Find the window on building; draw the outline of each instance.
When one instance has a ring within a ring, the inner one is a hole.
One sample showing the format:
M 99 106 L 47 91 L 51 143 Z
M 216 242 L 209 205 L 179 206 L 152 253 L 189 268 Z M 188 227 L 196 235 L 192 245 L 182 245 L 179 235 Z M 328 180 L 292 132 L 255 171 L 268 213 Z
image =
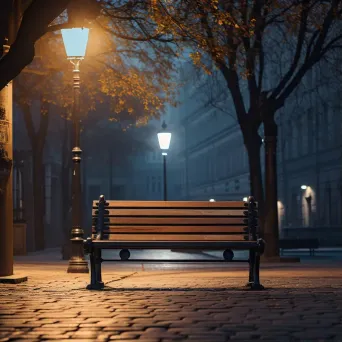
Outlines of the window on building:
M 339 216 L 338 220 L 338 224 L 342 225 L 342 181 L 340 181 L 338 188 L 338 196 L 337 209 Z
M 158 176 L 157 188 L 157 192 L 160 193 L 161 193 L 161 176 Z
M 221 179 L 226 178 L 226 171 L 225 166 L 228 158 L 224 145 L 223 145 L 219 148 L 218 165 L 219 166 L 217 171 L 218 173 L 218 178 Z
M 240 181 L 239 180 L 235 180 L 234 184 L 235 182 L 235 191 L 239 191 L 240 187 Z
M 210 179 L 211 175 L 211 159 L 209 155 L 207 155 L 205 159 L 206 159 L 206 177 L 205 181 L 208 182 L 211 178 Z
M 325 186 L 324 201 L 324 223 L 327 225 L 331 225 L 332 221 L 332 202 L 331 186 L 329 182 L 327 182 Z
M 125 186 L 123 185 L 113 185 L 112 188 L 112 195 L 114 200 L 124 200 L 125 198 Z
M 292 159 L 293 157 L 293 140 L 295 137 L 293 130 L 293 127 L 292 122 L 290 119 L 287 123 L 287 143 L 288 141 L 287 147 L 288 145 L 287 153 L 287 157 L 288 159 Z
M 327 123 L 326 121 L 327 127 L 327 139 L 329 143 L 330 147 L 333 144 L 334 140 L 334 121 L 333 123 L 334 116 L 334 112 L 330 105 L 328 105 L 327 108 Z
M 331 216 L 332 214 L 331 221 L 331 225 L 334 226 L 338 225 L 340 221 L 339 217 L 340 215 L 339 211 L 341 210 L 340 199 L 339 190 L 340 192 L 339 185 L 337 182 L 334 182 L 334 183 L 331 188 L 332 188 L 332 202 L 333 204 L 331 210 Z
M 149 193 L 150 191 L 150 178 L 148 175 L 146 178 L 146 192 Z
M 299 127 L 298 122 L 292 122 L 292 141 L 293 143 L 292 148 L 291 155 L 293 158 L 297 158 L 299 155 Z
M 320 150 L 327 148 L 329 144 L 328 129 L 328 119 L 327 106 L 323 106 L 322 111 L 318 113 L 319 127 L 318 125 L 319 135 L 319 149 L 322 149 Z
M 92 184 L 87 187 L 87 201 L 88 205 L 92 205 L 92 204 L 95 199 L 98 200 L 100 195 L 103 194 L 104 194 L 106 198 L 106 193 L 105 193 L 101 191 L 101 187 L 100 185 L 96 185 Z
M 306 155 L 308 152 L 308 131 L 307 114 L 306 116 L 304 112 L 300 119 L 301 123 L 301 128 L 302 140 L 301 139 L 302 150 L 301 148 L 302 155 Z
M 231 183 L 227 182 L 225 184 L 225 192 L 229 192 L 229 188 L 230 184 Z
M 243 144 L 243 168 L 245 171 L 248 167 L 248 157 L 246 148 Z
M 342 140 L 341 138 L 342 126 L 342 119 L 340 113 L 342 112 L 342 108 L 335 108 L 331 111 L 333 112 L 333 116 L 332 120 L 333 124 L 333 128 L 334 144 L 341 144 Z
M 152 193 L 155 193 L 156 191 L 156 177 L 154 176 L 152 176 Z
M 211 160 L 212 166 L 211 164 L 212 168 L 212 180 L 215 181 L 218 179 L 217 168 L 217 167 L 216 148 L 213 152 L 212 161 Z
M 314 114 L 311 112 L 313 111 L 308 111 L 305 116 L 306 116 L 306 120 L 307 130 L 306 129 L 307 135 L 305 136 L 305 140 L 307 148 L 307 153 L 310 154 L 313 152 L 314 140 L 313 142 L 314 132 Z
M 291 201 L 291 210 L 289 213 L 289 225 L 293 227 L 299 226 L 301 222 L 301 217 L 302 207 L 300 202 L 298 198 L 298 194 L 295 188 L 292 190 Z
M 286 149 L 286 157 L 287 159 L 291 159 L 292 157 L 292 153 L 293 139 L 293 135 L 292 124 L 291 120 L 288 120 L 287 125 L 286 134 L 287 132 L 286 142 L 287 140 Z

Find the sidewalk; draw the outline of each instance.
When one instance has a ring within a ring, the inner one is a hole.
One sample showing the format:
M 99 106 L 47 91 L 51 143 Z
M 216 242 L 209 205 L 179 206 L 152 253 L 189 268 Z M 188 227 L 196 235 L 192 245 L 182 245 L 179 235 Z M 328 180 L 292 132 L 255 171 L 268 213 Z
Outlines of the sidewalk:
M 106 285 L 104 291 L 86 291 L 85 287 L 89 281 L 89 274 L 66 274 L 67 262 L 58 260 L 56 250 L 25 257 L 16 257 L 15 272 L 28 275 L 28 282 L 15 285 L 0 283 L 0 341 L 41 341 L 45 340 L 102 341 L 116 340 L 125 341 L 165 342 L 170 341 L 201 341 L 216 342 L 232 340 L 248 341 L 255 340 L 282 341 L 342 341 L 342 261 L 330 259 L 312 259 L 293 264 L 275 264 L 261 265 L 261 280 L 267 290 L 260 292 L 251 292 L 243 287 L 248 277 L 247 264 L 198 264 L 176 265 L 167 262 L 163 264 L 120 263 L 103 263 L 103 279 Z

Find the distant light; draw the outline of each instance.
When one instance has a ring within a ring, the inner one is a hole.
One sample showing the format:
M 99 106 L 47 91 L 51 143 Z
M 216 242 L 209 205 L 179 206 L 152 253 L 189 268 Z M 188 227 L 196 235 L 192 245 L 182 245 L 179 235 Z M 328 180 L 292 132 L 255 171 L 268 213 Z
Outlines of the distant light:
M 163 153 L 161 154 L 166 156 L 168 154 L 165 152 L 161 152 Z
M 158 139 L 159 143 L 160 149 L 164 150 L 168 150 L 170 145 L 171 137 L 171 133 L 166 131 L 167 126 L 164 121 L 162 125 L 162 127 L 163 131 L 157 134 Z
M 248 201 L 248 198 L 247 197 L 243 197 L 243 201 L 246 202 Z
M 89 30 L 88 28 L 73 28 L 69 29 L 62 29 L 61 31 L 66 52 L 68 58 L 83 58 L 85 55 L 88 40 Z
M 170 145 L 171 137 L 171 133 L 161 132 L 163 133 L 158 133 L 158 138 L 160 149 L 164 150 L 168 150 Z
M 215 199 L 211 199 L 213 198 L 209 199 L 209 202 L 216 202 Z
M 301 185 L 301 189 L 303 190 L 307 189 L 307 186 L 305 185 Z

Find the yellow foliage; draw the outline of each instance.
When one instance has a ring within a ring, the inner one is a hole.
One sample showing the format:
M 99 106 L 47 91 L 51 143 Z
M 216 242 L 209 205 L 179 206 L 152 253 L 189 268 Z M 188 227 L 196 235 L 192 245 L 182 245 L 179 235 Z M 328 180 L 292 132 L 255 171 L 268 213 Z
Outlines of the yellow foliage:
M 108 116 L 110 121 L 119 121 L 122 113 L 126 113 L 140 124 L 147 121 L 152 117 L 158 117 L 163 112 L 166 103 L 175 104 L 174 98 L 176 86 L 172 81 L 172 73 L 174 69 L 173 61 L 170 57 L 173 50 L 168 46 L 152 50 L 147 43 L 142 44 L 114 37 L 115 29 L 111 20 L 105 16 L 100 18 L 102 29 L 95 26 L 90 30 L 87 55 L 80 64 L 81 88 L 81 106 L 83 115 L 86 115 L 88 111 L 96 109 L 98 103 L 111 102 L 111 112 Z M 32 74 L 22 74 L 19 79 L 20 87 L 16 87 L 16 102 L 21 103 L 31 103 L 33 99 L 42 98 L 45 102 L 55 104 L 62 108 L 61 116 L 70 117 L 73 101 L 72 76 L 72 65 L 66 58 L 63 43 L 59 34 L 52 33 L 43 37 L 37 44 L 40 54 L 39 64 L 35 67 L 46 71 L 46 76 L 39 76 Z

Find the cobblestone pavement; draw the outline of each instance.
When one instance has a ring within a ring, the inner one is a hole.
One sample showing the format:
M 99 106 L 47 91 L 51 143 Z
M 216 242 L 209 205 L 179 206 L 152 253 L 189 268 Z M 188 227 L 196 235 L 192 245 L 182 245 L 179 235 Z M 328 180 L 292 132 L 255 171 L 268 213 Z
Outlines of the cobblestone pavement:
M 262 283 L 268 289 L 260 292 L 249 291 L 243 287 L 247 277 L 247 265 L 223 267 L 214 266 L 175 268 L 167 264 L 160 269 L 140 264 L 123 265 L 104 263 L 103 276 L 106 286 L 103 291 L 87 291 L 85 287 L 89 279 L 87 274 L 66 274 L 66 262 L 42 263 L 18 263 L 15 273 L 28 275 L 28 282 L 16 285 L 0 284 L 0 341 L 40 341 L 44 340 L 103 341 L 147 341 L 152 342 L 183 341 L 203 341 L 216 342 L 232 340 L 248 341 L 253 340 L 286 341 L 342 341 L 342 262 L 325 262 L 293 264 L 271 264 L 263 266 L 261 272 Z

